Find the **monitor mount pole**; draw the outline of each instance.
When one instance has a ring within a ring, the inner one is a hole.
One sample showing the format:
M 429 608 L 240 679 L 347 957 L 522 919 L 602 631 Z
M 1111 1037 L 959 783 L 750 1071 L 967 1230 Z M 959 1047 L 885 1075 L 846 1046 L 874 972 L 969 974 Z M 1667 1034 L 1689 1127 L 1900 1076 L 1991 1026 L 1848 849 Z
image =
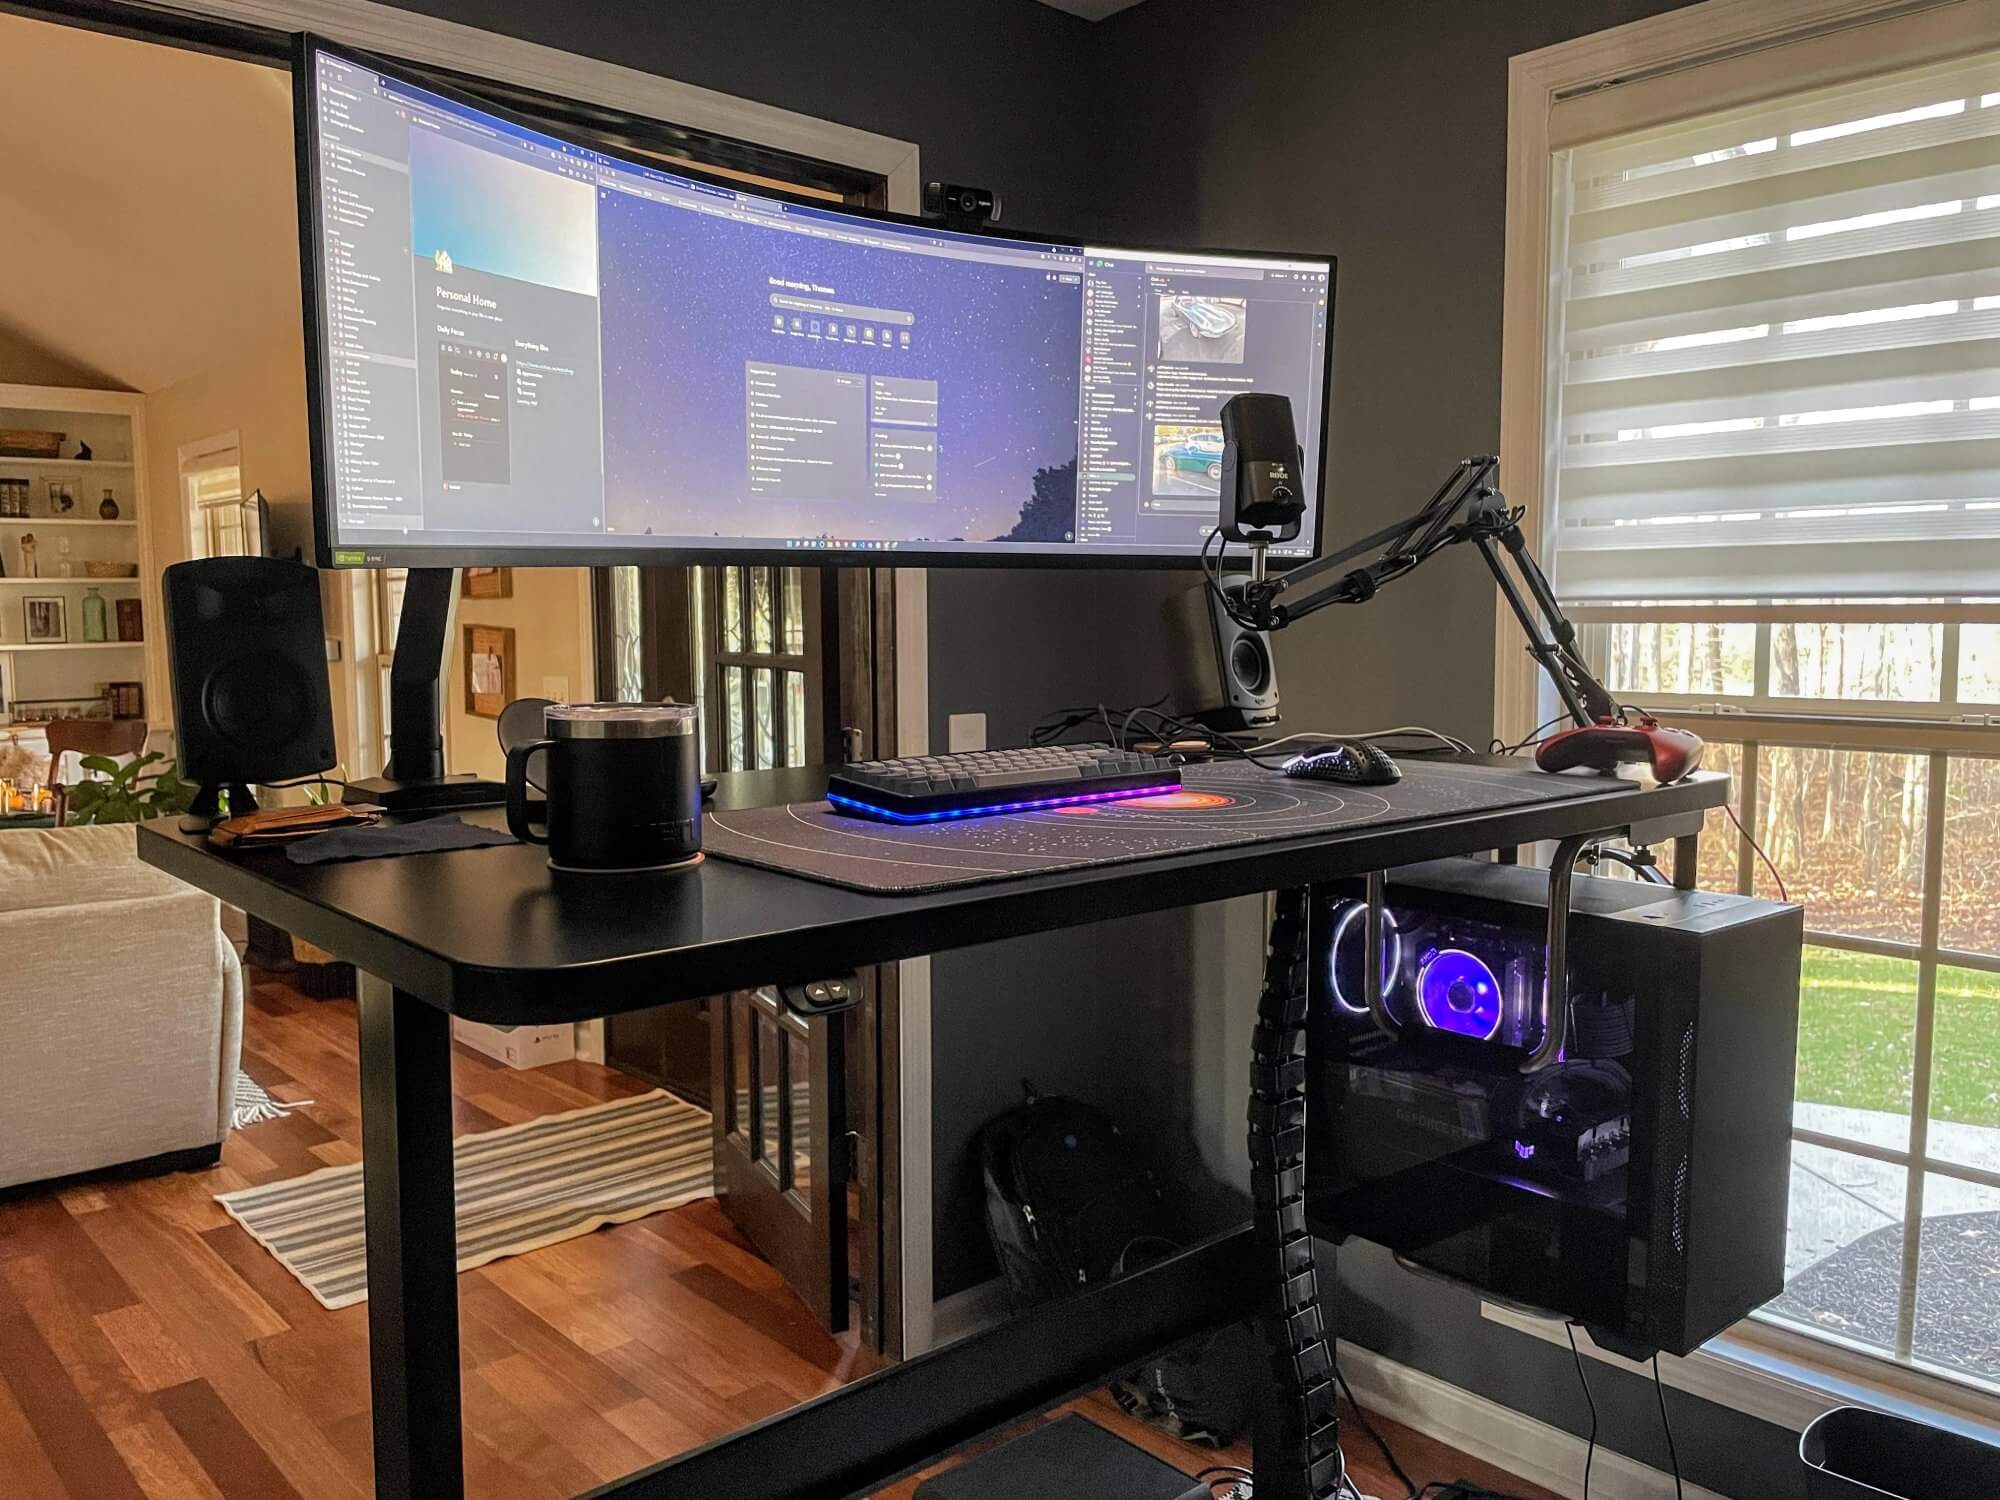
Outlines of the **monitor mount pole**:
M 398 813 L 424 813 L 501 804 L 506 800 L 504 785 L 471 775 L 445 774 L 440 694 L 456 573 L 450 568 L 422 567 L 409 570 L 391 666 L 389 698 L 389 759 L 382 776 L 348 784 L 343 801 L 376 804 Z

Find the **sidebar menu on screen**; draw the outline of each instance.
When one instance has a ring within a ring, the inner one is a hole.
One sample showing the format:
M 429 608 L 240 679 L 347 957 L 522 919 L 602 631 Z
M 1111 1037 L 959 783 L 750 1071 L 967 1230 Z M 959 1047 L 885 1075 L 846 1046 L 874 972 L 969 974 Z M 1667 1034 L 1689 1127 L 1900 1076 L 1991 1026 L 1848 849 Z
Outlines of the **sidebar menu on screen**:
M 317 60 L 321 237 L 318 250 L 323 288 L 324 385 L 326 393 L 333 507 L 338 531 L 420 529 L 423 524 L 418 393 L 410 262 L 411 250 L 407 107 L 384 93 L 374 75 L 321 54 Z
M 1077 541 L 1084 543 L 1135 539 L 1141 459 L 1138 438 L 1144 359 L 1142 350 L 1143 308 L 1136 266 L 1086 254 L 1078 434 Z

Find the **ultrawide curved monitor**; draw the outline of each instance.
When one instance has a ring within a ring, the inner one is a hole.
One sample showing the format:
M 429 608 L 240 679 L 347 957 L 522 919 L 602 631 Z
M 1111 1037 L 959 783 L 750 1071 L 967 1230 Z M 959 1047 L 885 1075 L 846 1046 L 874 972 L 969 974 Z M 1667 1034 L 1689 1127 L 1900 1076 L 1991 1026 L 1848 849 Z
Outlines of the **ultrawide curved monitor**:
M 390 65 L 307 40 L 296 79 L 318 555 L 322 566 L 553 564 L 743 560 L 1114 565 L 1194 562 L 1218 515 L 1221 404 L 1241 390 L 1289 395 L 1314 490 L 1304 531 L 1277 559 L 1312 556 L 1320 514 L 1333 274 L 1331 259 L 1113 248 L 1008 235 L 952 233 L 933 223 L 818 204 L 659 167 L 555 135 L 393 71 Z

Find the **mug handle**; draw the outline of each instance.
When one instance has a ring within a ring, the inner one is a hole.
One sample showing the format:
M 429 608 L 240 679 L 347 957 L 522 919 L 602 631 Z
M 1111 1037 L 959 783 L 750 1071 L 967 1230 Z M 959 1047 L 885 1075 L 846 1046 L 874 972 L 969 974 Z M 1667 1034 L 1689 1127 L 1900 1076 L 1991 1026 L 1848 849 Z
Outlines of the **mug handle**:
M 546 823 L 547 805 L 545 800 L 541 805 L 543 820 L 542 831 L 538 834 L 533 823 L 527 794 L 529 785 L 527 775 L 528 759 L 534 753 L 552 748 L 554 741 L 544 738 L 517 744 L 508 749 L 506 760 L 506 811 L 509 830 L 524 842 L 545 845 L 549 842 Z

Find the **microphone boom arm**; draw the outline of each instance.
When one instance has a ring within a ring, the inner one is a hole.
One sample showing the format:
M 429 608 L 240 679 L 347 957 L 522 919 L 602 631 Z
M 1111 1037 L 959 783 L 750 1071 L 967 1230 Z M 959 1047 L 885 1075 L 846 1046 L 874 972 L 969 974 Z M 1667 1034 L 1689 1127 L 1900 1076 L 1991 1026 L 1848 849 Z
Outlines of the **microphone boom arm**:
M 1366 603 L 1385 584 L 1403 576 L 1446 547 L 1466 541 L 1476 545 L 1528 641 L 1528 649 L 1553 684 L 1570 718 L 1579 726 L 1623 719 L 1616 700 L 1592 673 L 1576 642 L 1576 628 L 1564 613 L 1547 578 L 1528 549 L 1518 518 L 1494 483 L 1497 457 L 1481 456 L 1462 459 L 1423 507 L 1407 518 L 1288 573 L 1272 577 L 1255 568 L 1250 582 L 1228 590 L 1232 611 L 1241 623 L 1263 630 L 1278 630 L 1329 605 Z M 1348 566 L 1371 552 L 1377 556 L 1355 568 Z

